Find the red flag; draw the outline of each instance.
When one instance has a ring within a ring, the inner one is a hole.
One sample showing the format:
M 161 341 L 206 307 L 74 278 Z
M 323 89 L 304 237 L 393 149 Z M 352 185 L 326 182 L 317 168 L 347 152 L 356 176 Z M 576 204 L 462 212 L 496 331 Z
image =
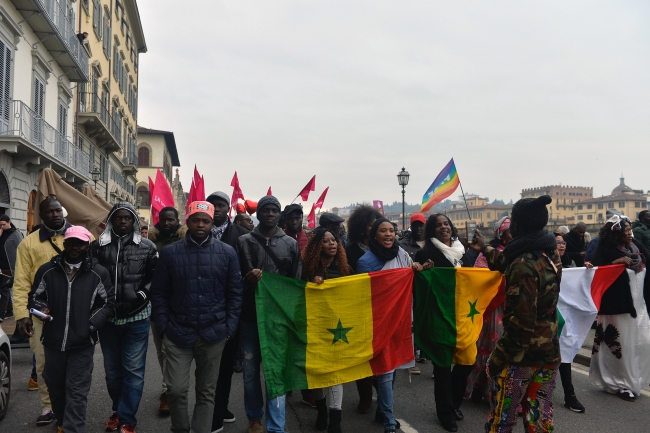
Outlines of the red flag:
M 194 177 L 192 180 L 190 189 L 188 195 L 186 205 L 186 216 L 189 212 L 189 208 L 192 202 L 196 201 L 195 196 L 196 198 L 196 191 Z
M 317 209 L 321 209 L 323 205 L 325 198 L 329 189 L 329 187 L 327 187 L 323 192 L 314 205 L 314 208 Z
M 312 208 L 307 218 L 308 222 L 308 228 L 314 228 L 316 227 L 315 212 L 315 205 L 312 205 Z
M 155 189 L 155 185 L 153 181 L 150 177 L 148 177 L 149 187 L 150 202 L 151 214 L 151 221 L 152 225 L 154 225 L 158 222 L 159 216 L 159 211 L 155 210 L 153 206 L 153 200 Z
M 235 172 L 231 182 L 231 186 L 233 187 L 233 192 L 231 198 L 231 206 L 235 206 L 239 198 L 240 199 L 245 200 L 244 195 L 240 187 L 237 172 Z
M 195 195 L 194 201 L 205 201 L 206 195 L 205 196 L 204 178 L 205 177 L 201 176 L 196 186 Z
M 268 188 L 267 195 L 267 196 L 271 196 L 272 195 L 272 191 L 271 186 Z
M 373 200 L 373 207 L 381 212 L 382 215 L 384 215 L 384 210 L 383 201 L 379 200 Z
M 159 219 L 159 214 L 162 209 L 166 207 L 174 207 L 174 202 L 173 195 L 168 183 L 159 168 L 157 171 L 155 184 L 156 186 L 152 195 L 151 194 L 152 217 L 152 222 L 155 226 Z M 150 187 L 151 189 L 151 182 Z
M 307 201 L 310 193 L 311 191 L 315 191 L 315 189 L 316 183 L 315 174 L 310 181 L 308 183 L 302 190 L 298 195 L 302 198 L 302 201 Z
M 197 169 L 196 164 L 195 164 L 193 176 L 193 184 L 197 187 L 201 178 L 201 177 Z

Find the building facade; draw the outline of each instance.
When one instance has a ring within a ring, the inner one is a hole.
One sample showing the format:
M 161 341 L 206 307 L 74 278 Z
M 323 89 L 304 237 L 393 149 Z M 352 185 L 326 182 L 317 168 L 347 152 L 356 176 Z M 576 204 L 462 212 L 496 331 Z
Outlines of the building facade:
M 549 223 L 557 226 L 569 224 L 575 221 L 576 203 L 593 198 L 593 187 L 568 186 L 558 185 L 551 185 L 540 187 L 523 189 L 521 193 L 521 198 L 535 198 L 544 195 L 549 195 L 554 201 L 547 206 L 549 211 Z
M 139 181 L 136 185 L 136 203 L 139 213 L 146 222 L 150 224 L 151 218 L 150 208 L 151 203 L 148 178 L 151 178 L 155 183 L 157 170 L 160 169 L 174 195 L 176 209 L 185 212 L 185 204 L 180 202 L 179 187 L 182 193 L 182 186 L 179 179 L 175 186 L 172 177 L 173 167 L 180 167 L 177 149 L 173 132 L 138 127 L 137 136 L 137 161 Z
M 446 211 L 446 214 L 459 231 L 464 230 L 466 223 L 471 221 L 476 223 L 478 227 L 492 227 L 495 222 L 503 216 L 509 215 L 512 209 L 512 205 L 508 205 L 492 204 L 488 203 L 487 199 L 476 195 L 467 195 L 464 203 L 461 196 L 459 202 L 452 202 L 451 209 Z
M 607 219 L 606 214 L 606 209 L 615 209 L 633 220 L 637 218 L 638 213 L 643 210 L 648 209 L 648 194 L 640 190 L 635 190 L 625 184 L 624 177 L 621 177 L 619 185 L 614 189 L 610 195 L 588 199 L 576 204 L 575 218 L 574 223 L 583 222 L 587 224 L 595 224 L 600 226 L 604 225 Z
M 88 81 L 79 86 L 76 122 L 78 129 L 78 146 L 89 155 L 91 171 L 99 172 L 99 180 L 96 184 L 97 192 L 111 203 L 126 201 L 135 204 L 137 177 L 137 159 L 136 155 L 138 98 L 139 54 L 146 53 L 147 49 L 136 0 L 79 0 L 79 28 L 88 35 L 83 44 L 89 56 Z

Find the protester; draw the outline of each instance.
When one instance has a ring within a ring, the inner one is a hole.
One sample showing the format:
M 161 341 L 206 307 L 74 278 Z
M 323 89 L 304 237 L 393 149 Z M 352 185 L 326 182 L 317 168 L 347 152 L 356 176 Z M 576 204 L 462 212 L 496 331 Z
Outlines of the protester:
M 426 220 L 423 214 L 415 213 L 410 217 L 410 236 L 402 241 L 400 242 L 400 246 L 407 252 L 412 260 L 415 260 L 415 254 L 425 246 L 425 228 Z
M 222 352 L 216 391 L 212 425 L 212 431 L 219 431 L 223 426 L 223 422 L 232 423 L 236 421 L 235 415 L 228 408 L 235 362 L 238 354 L 240 353 L 239 332 L 235 332 L 227 341 Z M 230 207 L 230 198 L 225 192 L 215 191 L 208 196 L 206 200 L 214 207 L 212 232 L 214 238 L 227 244 L 236 249 L 238 238 L 250 232 L 245 227 L 231 223 L 228 214 Z
M 650 254 L 642 243 L 633 238 L 631 222 L 627 217 L 615 215 L 600 229 L 598 246 L 591 262 L 596 266 L 623 264 L 633 273 L 623 272 L 602 296 L 590 366 L 590 378 L 591 382 L 604 388 L 607 392 L 616 394 L 624 400 L 633 402 L 650 380 L 650 324 L 648 317 L 648 294 L 650 290 L 646 276 L 647 261 Z
M 581 413 L 585 413 L 585 408 L 578 400 L 572 383 L 571 370 L 571 364 L 573 360 L 563 360 L 558 368 L 564 392 L 564 396 L 565 402 L 564 406 L 574 412 Z M 560 233 L 555 233 L 557 245 L 557 250 L 561 260 L 562 267 L 563 269 L 576 267 L 575 262 L 565 254 L 566 248 L 566 243 Z M 594 266 L 589 263 L 585 263 L 585 267 L 591 268 Z M 562 290 L 567 290 L 571 287 L 564 288 L 563 286 Z
M 513 238 L 502 253 L 484 243 L 483 238 L 477 230 L 477 241 L 470 247 L 483 252 L 492 268 L 500 270 L 506 276 L 506 304 L 504 312 L 504 331 L 489 359 L 488 366 L 492 389 L 491 410 L 485 428 L 485 432 L 511 432 L 517 421 L 517 410 L 521 405 L 526 431 L 549 432 L 553 430 L 553 411 L 552 396 L 558 367 L 560 362 L 557 304 L 560 289 L 561 265 L 555 237 L 543 229 L 548 223 L 548 204 L 552 202 L 552 198 L 546 195 L 536 198 L 525 198 L 516 202 L 512 209 L 510 231 Z
M 31 290 L 35 275 L 40 267 L 62 251 L 65 232 L 71 225 L 64 219 L 62 206 L 55 198 L 47 197 L 39 205 L 39 215 L 42 221 L 41 227 L 28 236 L 18 245 L 16 260 L 16 271 L 13 289 L 14 293 L 14 313 L 19 333 L 30 337 L 30 344 L 35 356 L 38 388 L 42 411 L 36 422 L 38 426 L 50 424 L 54 419 L 48 388 L 42 377 L 45 361 L 44 350 L 41 341 L 43 322 L 37 319 L 31 320 L 27 307 L 29 294 Z
M 259 223 L 252 232 L 239 238 L 237 245 L 237 250 L 242 274 L 245 278 L 245 291 L 240 324 L 240 345 L 244 355 L 244 397 L 246 414 L 249 420 L 248 433 L 260 433 L 264 431 L 261 422 L 264 413 L 263 409 L 264 401 L 260 379 L 261 363 L 261 353 L 255 303 L 255 290 L 263 272 L 267 272 L 298 279 L 302 276 L 302 263 L 297 242 L 277 226 L 281 210 L 280 202 L 273 196 L 267 195 L 258 200 L 257 213 Z M 284 432 L 285 418 L 285 395 L 271 399 L 266 395 L 266 428 L 269 433 Z
M 356 272 L 357 261 L 369 250 L 368 246 L 368 242 L 370 230 L 376 219 L 382 218 L 382 214 L 370 205 L 358 205 L 352 212 L 347 222 L 348 230 L 348 243 L 346 249 L 346 254 L 350 267 Z M 373 391 L 372 377 L 357 380 L 356 384 L 360 399 L 357 408 L 357 412 L 363 414 L 369 413 L 372 405 Z
M 148 239 L 155 244 L 159 255 L 165 247 L 185 237 L 187 231 L 187 227 L 181 225 L 178 216 L 178 211 L 172 207 L 165 207 L 160 211 L 158 223 L 151 228 Z M 167 399 L 167 387 L 164 378 L 166 359 L 163 341 L 156 327 L 153 314 L 150 318 L 151 330 L 156 350 L 157 357 L 161 370 L 163 376 L 161 393 L 159 399 L 159 406 L 158 410 L 161 415 L 165 415 L 169 414 L 169 407 Z
M 233 220 L 234 224 L 238 225 L 244 228 L 249 231 L 249 232 L 253 230 L 254 226 L 252 219 L 249 215 L 245 214 L 241 213 L 243 214 L 237 214 Z
M 98 259 L 99 263 L 109 270 L 116 295 L 116 313 L 99 332 L 100 343 L 103 355 L 107 389 L 112 402 L 113 413 L 106 424 L 106 431 L 114 431 L 119 429 L 119 433 L 133 433 L 137 424 L 136 415 L 142 395 L 144 384 L 144 375 L 150 325 L 151 306 L 149 298 L 150 287 L 158 255 L 156 247 L 150 240 L 142 238 L 136 209 L 129 203 L 119 201 L 111 210 L 107 218 L 106 228 L 100 236 L 91 246 L 91 254 Z
M 331 232 L 336 234 L 337 238 L 341 239 L 344 232 L 342 229 L 342 224 L 345 220 L 341 217 L 333 213 L 329 212 L 325 212 L 320 215 L 319 220 L 319 226 L 324 227 L 332 231 Z
M 423 265 L 431 263 L 436 267 L 454 267 L 469 266 L 465 248 L 458 238 L 458 231 L 449 218 L 442 214 L 436 214 L 429 217 L 425 229 L 425 247 L 416 254 L 416 261 Z M 448 431 L 457 431 L 458 427 L 456 421 L 462 420 L 464 417 L 460 409 L 467 384 L 468 377 L 472 370 L 472 365 L 454 365 L 453 369 L 447 366 L 439 366 L 434 364 L 434 392 L 437 416 L 443 427 Z
M 563 236 L 564 239 L 567 244 L 565 254 L 575 262 L 577 267 L 583 267 L 586 253 L 586 244 L 585 240 L 586 224 L 580 221 L 570 232 Z
M 638 213 L 638 219 L 634 222 L 632 226 L 633 230 L 634 238 L 648 249 L 650 250 L 650 210 L 645 210 Z
M 303 265 L 302 280 L 322 284 L 323 280 L 347 276 L 352 273 L 351 269 L 348 264 L 344 249 L 341 242 L 332 231 L 324 227 L 318 227 L 311 234 L 308 243 L 302 253 Z M 318 411 L 316 423 L 316 429 L 321 432 L 327 429 L 328 433 L 341 433 L 341 421 L 343 390 L 343 384 L 338 384 L 325 389 L 314 390 L 315 403 Z M 330 396 L 329 408 L 329 414 L 326 399 L 326 392 Z
M 395 230 L 391 222 L 385 218 L 379 217 L 373 224 L 370 231 L 368 244 L 369 250 L 357 261 L 357 272 L 362 273 L 401 268 L 412 268 L 418 272 L 425 268 L 420 263 L 413 263 L 407 252 L 399 246 L 395 236 Z M 394 433 L 399 428 L 393 415 L 393 400 L 394 370 L 375 376 L 377 381 L 378 405 L 375 420 L 383 424 L 385 433 Z M 397 368 L 410 368 L 415 365 L 413 361 Z M 432 266 L 427 262 L 426 267 Z
M 159 335 L 163 339 L 167 360 L 164 379 L 166 384 L 171 417 L 171 431 L 182 433 L 211 431 L 215 394 L 221 357 L 226 342 L 236 333 L 242 301 L 243 286 L 237 255 L 232 247 L 215 239 L 211 232 L 213 224 L 214 207 L 208 202 L 197 201 L 190 204 L 187 221 L 188 235 L 181 241 L 168 246 L 162 252 L 154 276 L 151 292 L 153 311 Z M 188 413 L 188 393 L 192 361 L 196 363 L 195 404 L 191 424 Z
M 599 242 L 599 235 L 595 235 L 586 247 L 585 261 L 591 261 L 596 250 Z M 617 215 L 621 216 L 622 215 L 617 209 L 611 208 L 606 210 L 606 219 L 609 220 L 612 216 Z
M 484 315 L 482 328 L 477 342 L 478 356 L 470 374 L 465 394 L 470 397 L 475 403 L 479 403 L 484 399 L 489 402 L 489 386 L 486 368 L 489 357 L 496 346 L 497 341 L 503 335 L 503 322 L 504 304 L 500 303 L 489 316 Z M 512 236 L 509 229 L 511 220 L 508 216 L 503 216 L 494 224 L 494 237 L 489 244 L 498 250 L 503 251 L 510 240 L 512 240 Z M 480 252 L 473 266 L 477 268 L 488 268 L 487 258 Z
M 303 227 L 303 210 L 301 204 L 291 204 L 286 206 L 282 214 L 282 220 L 284 224 L 284 230 L 286 235 L 295 239 L 298 243 L 301 252 L 307 244 L 307 235 Z
M 148 226 L 144 226 L 142 227 L 141 228 L 141 236 L 144 238 L 149 238 L 149 228 Z
M 102 328 L 115 311 L 115 295 L 108 271 L 93 258 L 88 256 L 92 234 L 82 226 L 71 226 L 66 231 L 63 244 L 64 250 L 39 268 L 30 293 L 28 306 L 44 313 L 53 320 L 45 319 L 41 338 L 45 355 L 44 379 L 47 384 L 58 426 L 58 433 L 83 433 L 86 423 L 87 397 L 91 387 L 93 367 L 93 356 L 97 339 L 97 330 Z
M 16 262 L 17 249 L 23 238 L 22 233 L 12 224 L 8 215 L 4 214 L 0 216 L 0 313 L 0 324 L 6 318 L 13 316 L 13 306 L 11 300 L 12 296 L 11 292 Z
M 556 231 L 558 233 L 562 236 L 569 233 L 570 231 L 571 230 L 567 227 L 569 226 L 559 226 Z

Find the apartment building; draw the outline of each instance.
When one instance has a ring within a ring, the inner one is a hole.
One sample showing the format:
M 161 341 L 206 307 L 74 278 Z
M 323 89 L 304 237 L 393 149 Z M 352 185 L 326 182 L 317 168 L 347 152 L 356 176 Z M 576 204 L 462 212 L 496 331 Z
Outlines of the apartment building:
M 479 227 L 491 227 L 498 219 L 511 213 L 512 205 L 504 205 L 488 203 L 487 199 L 474 194 L 468 194 L 464 202 L 461 195 L 459 201 L 451 203 L 451 209 L 446 211 L 446 214 L 455 226 L 460 230 L 464 229 L 467 222 L 472 221 L 476 223 Z
M 52 168 L 67 182 L 79 188 L 89 181 L 90 166 L 88 149 L 80 148 L 75 138 L 75 88 L 89 80 L 89 57 L 76 35 L 78 30 L 78 5 L 72 2 L 48 0 L 0 0 L 0 213 L 8 214 L 16 226 L 24 232 L 31 228 L 36 207 L 36 183 L 41 169 Z
M 615 187 L 610 195 L 588 199 L 576 204 L 575 219 L 571 221 L 575 223 L 582 221 L 587 224 L 591 224 L 604 225 L 607 219 L 606 214 L 606 209 L 615 209 L 633 220 L 637 218 L 638 213 L 643 210 L 648 209 L 648 194 L 643 192 L 643 190 L 635 190 L 625 184 L 625 178 L 621 176 L 619 185 Z
M 80 32 L 87 32 L 88 36 L 83 43 L 89 57 L 88 80 L 78 87 L 78 109 L 76 118 L 78 129 L 78 145 L 89 155 L 91 172 L 99 175 L 97 186 L 98 193 L 111 203 L 122 201 L 136 203 L 137 165 L 136 147 L 137 131 L 139 54 L 148 52 L 136 0 L 78 0 Z
M 549 185 L 540 187 L 523 189 L 521 193 L 521 198 L 535 198 L 544 195 L 549 195 L 554 201 L 547 206 L 549 211 L 549 223 L 553 225 L 564 225 L 574 221 L 577 203 L 586 200 L 593 199 L 593 187 L 568 186 L 560 185 Z

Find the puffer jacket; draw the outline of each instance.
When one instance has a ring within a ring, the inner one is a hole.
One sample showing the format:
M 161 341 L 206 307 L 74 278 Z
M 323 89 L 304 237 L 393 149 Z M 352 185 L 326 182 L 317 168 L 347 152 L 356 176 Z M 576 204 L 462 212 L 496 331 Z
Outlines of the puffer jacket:
M 36 275 L 32 289 L 29 295 L 28 307 L 40 310 L 48 308 L 54 320 L 44 322 L 41 344 L 64 351 L 93 346 L 97 341 L 97 330 L 102 327 L 114 313 L 114 292 L 108 271 L 98 263 L 96 259 L 86 257 L 77 273 L 70 282 L 64 270 L 64 252 L 52 258 L 49 262 L 41 266 Z
M 282 229 L 277 227 L 274 235 L 268 240 L 259 230 L 259 225 L 251 232 L 238 238 L 237 251 L 242 275 L 245 279 L 246 274 L 253 269 L 259 269 L 265 272 L 282 275 L 299 280 L 302 275 L 302 261 L 297 242 L 292 238 L 286 235 Z M 241 321 L 250 322 L 256 321 L 255 291 L 257 284 L 251 285 L 244 280 L 245 291 L 241 317 Z M 262 245 L 267 245 L 279 259 L 280 269 L 276 266 L 274 262 L 266 253 Z
M 635 220 L 632 226 L 634 237 L 637 241 L 641 243 L 648 249 L 650 249 L 650 227 L 646 224 L 639 220 Z
M 116 302 L 116 318 L 129 318 L 147 307 L 149 303 L 151 283 L 158 256 L 156 247 L 149 239 L 143 239 L 140 233 L 139 219 L 131 203 L 117 203 L 108 215 L 106 228 L 99 238 L 91 246 L 91 255 L 97 258 L 100 264 L 108 270 L 115 290 Z M 120 238 L 113 233 L 111 219 L 113 213 L 122 208 L 133 213 L 135 220 L 133 232 Z
M 191 347 L 200 336 L 210 343 L 217 343 L 227 336 L 234 336 L 237 328 L 242 305 L 243 289 L 241 274 L 237 257 L 234 248 L 211 237 L 201 245 L 196 244 L 189 236 L 168 246 L 162 252 L 152 285 L 152 315 L 162 338 L 163 334 L 178 346 Z

